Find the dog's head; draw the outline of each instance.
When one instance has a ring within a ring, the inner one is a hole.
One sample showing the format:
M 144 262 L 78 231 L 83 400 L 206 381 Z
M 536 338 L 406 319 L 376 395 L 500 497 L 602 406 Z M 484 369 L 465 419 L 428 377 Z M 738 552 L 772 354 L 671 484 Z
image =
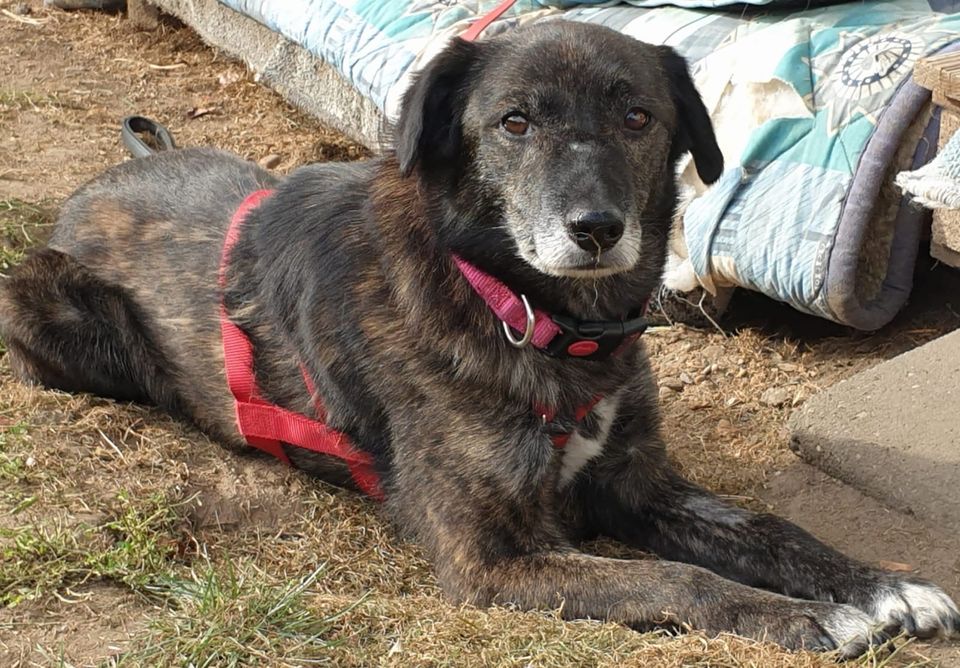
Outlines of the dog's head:
M 476 219 L 484 229 L 471 229 L 474 240 L 484 235 L 508 233 L 521 257 L 539 272 L 555 276 L 595 278 L 632 270 L 641 260 L 661 265 L 675 196 L 674 171 L 677 159 L 689 150 L 703 181 L 714 182 L 722 172 L 722 159 L 708 114 L 688 74 L 686 62 L 670 48 L 651 46 L 603 27 L 563 21 L 549 21 L 476 44 L 456 40 L 421 72 L 406 95 L 397 128 L 396 151 L 400 168 L 406 175 L 417 169 L 422 177 L 440 179 L 449 187 L 455 217 Z

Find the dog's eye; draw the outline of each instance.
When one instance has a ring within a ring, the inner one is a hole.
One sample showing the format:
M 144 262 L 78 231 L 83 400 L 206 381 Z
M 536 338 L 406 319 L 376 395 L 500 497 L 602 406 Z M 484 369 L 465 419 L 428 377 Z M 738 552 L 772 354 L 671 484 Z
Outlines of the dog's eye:
M 504 116 L 501 120 L 501 125 L 508 133 L 519 136 L 527 134 L 530 124 L 527 118 L 521 114 L 514 112 Z
M 646 111 L 639 107 L 634 107 L 629 109 L 624 118 L 624 124 L 627 129 L 638 131 L 647 126 L 650 120 L 650 116 Z

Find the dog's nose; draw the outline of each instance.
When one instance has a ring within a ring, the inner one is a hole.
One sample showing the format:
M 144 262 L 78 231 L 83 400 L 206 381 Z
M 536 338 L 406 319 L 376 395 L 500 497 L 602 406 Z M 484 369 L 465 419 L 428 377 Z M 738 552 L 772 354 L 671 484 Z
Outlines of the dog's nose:
M 592 252 L 609 250 L 619 241 L 623 234 L 624 228 L 623 220 L 615 213 L 611 211 L 589 211 L 578 215 L 573 221 L 568 224 L 568 233 L 581 249 Z

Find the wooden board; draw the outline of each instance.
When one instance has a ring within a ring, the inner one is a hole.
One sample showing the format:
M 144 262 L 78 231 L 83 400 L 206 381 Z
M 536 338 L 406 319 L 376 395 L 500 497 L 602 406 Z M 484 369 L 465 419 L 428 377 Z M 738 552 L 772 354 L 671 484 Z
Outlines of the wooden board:
M 942 108 L 939 142 L 940 149 L 960 128 L 960 51 L 921 59 L 915 66 L 913 77 L 917 84 L 931 91 L 934 103 Z M 960 211 L 943 209 L 934 210 L 931 234 L 931 255 L 950 266 L 960 267 Z
M 960 100 L 960 52 L 953 52 L 920 59 L 915 66 L 913 77 L 917 84 L 939 95 L 952 100 Z

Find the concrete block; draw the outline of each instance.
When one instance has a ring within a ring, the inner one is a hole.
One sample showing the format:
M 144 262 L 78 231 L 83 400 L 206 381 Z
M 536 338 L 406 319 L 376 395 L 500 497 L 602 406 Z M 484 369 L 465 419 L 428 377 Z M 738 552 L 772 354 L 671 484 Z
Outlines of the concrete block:
M 941 523 L 955 533 L 960 533 L 960 334 L 958 330 L 839 383 L 811 399 L 791 420 L 791 446 L 803 459 L 894 508 Z

